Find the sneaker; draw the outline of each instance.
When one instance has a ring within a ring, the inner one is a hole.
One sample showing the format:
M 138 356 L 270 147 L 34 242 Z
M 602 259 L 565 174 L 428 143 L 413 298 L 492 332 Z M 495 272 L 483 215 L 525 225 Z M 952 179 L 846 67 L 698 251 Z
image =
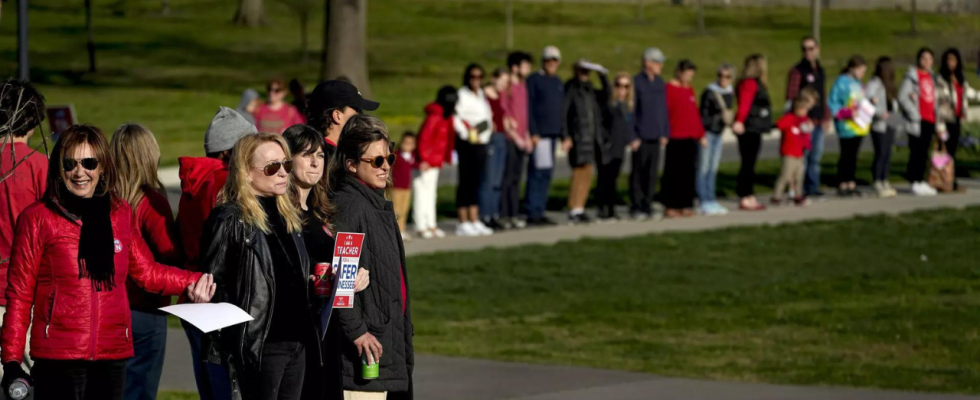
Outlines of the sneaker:
M 468 222 L 458 223 L 456 230 L 456 236 L 469 237 L 480 236 L 481 234 L 477 229 L 473 223 Z
M 580 214 L 569 215 L 569 219 L 572 224 L 589 224 L 593 222 L 592 218 L 590 218 L 587 214 L 583 213 L 578 213 Z
M 817 191 L 806 195 L 806 197 L 813 201 L 822 201 L 826 200 L 826 195 L 825 193 L 821 191 Z
M 712 215 L 726 215 L 730 212 L 727 208 L 716 202 L 714 203 L 713 204 L 713 208 L 715 213 Z
M 843 198 L 847 198 L 852 196 L 853 195 L 853 191 L 849 189 L 839 188 L 837 190 L 837 196 Z
M 482 221 L 476 221 L 472 223 L 478 233 L 483 236 L 488 236 L 493 234 L 494 232 L 495 231 L 485 225 Z
M 508 218 L 502 218 L 497 221 L 500 230 L 508 230 L 515 229 L 516 227 L 512 219 Z
M 433 228 L 431 231 L 434 237 L 437 238 L 444 238 L 446 237 L 446 233 L 442 230 L 438 228 Z
M 432 230 L 426 230 L 422 231 L 418 231 L 417 234 L 420 238 L 428 240 L 428 239 L 432 239 L 434 238 L 434 234 Z
M 809 198 L 802 196 L 798 196 L 800 197 L 796 197 L 793 201 L 798 206 L 806 206 L 811 204 L 811 202 Z
M 526 221 L 520 219 L 514 218 L 510 219 L 511 226 L 512 224 L 514 228 L 519 229 L 523 229 L 527 227 L 527 225 Z
M 636 221 L 642 221 L 649 220 L 652 216 L 648 213 L 636 211 L 632 211 L 630 214 L 630 218 L 631 218 Z
M 774 197 L 773 196 L 770 200 L 770 204 L 774 206 L 778 206 L 782 205 L 783 201 L 782 199 Z
M 897 194 L 897 192 L 888 181 L 882 181 L 883 185 L 886 191 L 885 193 L 885 197 L 895 197 Z
M 494 231 L 507 229 L 503 225 L 499 219 L 495 218 L 489 218 L 491 219 L 486 219 L 482 221 L 483 225 L 490 229 Z
M 912 191 L 914 195 L 919 196 L 934 196 L 938 193 L 934 189 L 930 187 L 924 182 L 914 182 L 912 185 Z
M 887 197 L 885 196 L 886 190 L 887 190 L 882 181 L 875 181 L 873 185 L 875 191 L 878 197 Z
M 529 218 L 527 221 L 527 226 L 536 227 L 548 227 L 557 225 L 557 223 L 550 219 L 543 216 L 538 218 Z

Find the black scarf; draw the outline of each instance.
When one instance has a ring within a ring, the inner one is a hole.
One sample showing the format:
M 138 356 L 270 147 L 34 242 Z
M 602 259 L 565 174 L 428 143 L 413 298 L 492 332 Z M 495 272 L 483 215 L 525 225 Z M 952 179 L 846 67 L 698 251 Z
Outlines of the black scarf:
M 81 228 L 78 251 L 79 279 L 90 278 L 96 291 L 111 291 L 115 285 L 114 278 L 115 270 L 114 266 L 115 242 L 111 221 L 111 196 L 107 195 L 97 196 L 90 198 L 80 198 L 65 190 L 63 205 L 68 212 L 80 218 L 81 222 Z

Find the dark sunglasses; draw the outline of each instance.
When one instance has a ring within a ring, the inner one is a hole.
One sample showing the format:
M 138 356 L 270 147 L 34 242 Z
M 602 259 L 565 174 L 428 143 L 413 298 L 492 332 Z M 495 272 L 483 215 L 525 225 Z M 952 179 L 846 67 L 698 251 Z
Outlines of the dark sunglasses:
M 627 88 L 631 86 L 630 85 L 629 83 L 616 82 L 615 85 L 615 87 L 623 87 Z
M 483 77 L 483 75 L 481 74 L 475 74 L 470 76 L 470 79 L 482 79 Z
M 286 173 L 291 173 L 292 169 L 292 160 L 287 160 L 285 161 L 275 161 L 268 164 L 262 168 L 266 176 L 271 176 L 276 174 L 279 172 L 280 168 L 284 168 Z
M 83 168 L 90 171 L 94 170 L 98 167 L 99 163 L 98 159 L 94 158 L 86 158 L 78 160 L 70 158 L 63 158 L 63 167 L 66 172 L 74 170 L 76 166 L 80 164 Z
M 274 88 L 269 90 L 270 93 L 279 93 L 284 92 L 284 89 L 280 88 Z
M 816 47 L 814 46 L 804 46 L 803 49 L 805 51 L 812 51 L 816 49 Z
M 376 168 L 380 168 L 384 165 L 386 161 L 389 166 L 393 166 L 396 160 L 396 156 L 393 154 L 389 154 L 387 157 L 383 156 L 378 156 L 372 159 L 368 158 L 361 158 L 361 161 L 369 164 Z

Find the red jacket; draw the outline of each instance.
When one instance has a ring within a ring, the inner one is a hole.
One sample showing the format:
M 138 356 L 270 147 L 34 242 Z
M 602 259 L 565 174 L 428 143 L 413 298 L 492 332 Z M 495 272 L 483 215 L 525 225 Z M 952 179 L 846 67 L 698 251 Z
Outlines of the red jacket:
M 441 168 L 443 163 L 450 163 L 455 139 L 455 130 L 453 124 L 453 117 L 444 118 L 442 106 L 436 103 L 432 103 L 424 108 L 427 116 L 419 132 L 417 142 L 417 163 L 425 162 L 435 168 Z
M 700 114 L 695 93 L 692 87 L 683 87 L 671 82 L 666 85 L 666 98 L 670 129 L 670 139 L 699 139 L 703 138 L 705 133 Z
M 810 149 L 811 145 L 810 133 L 802 131 L 802 125 L 810 121 L 808 116 L 799 117 L 792 112 L 788 112 L 777 122 L 777 126 L 782 134 L 780 151 L 782 156 L 787 157 L 794 157 L 798 158 L 802 157 L 805 150 Z
M 7 174 L 15 164 L 29 154 L 31 154 L 26 160 L 17 165 L 17 169 L 5 179 L 0 180 L 0 260 L 9 259 L 11 252 L 11 248 L 14 238 L 14 229 L 18 216 L 30 205 L 41 199 L 46 189 L 46 182 L 48 167 L 48 161 L 43 152 L 34 152 L 27 144 L 19 143 L 8 143 L 4 149 L 0 150 L 0 176 Z M 8 262 L 0 262 L 0 292 L 6 288 Z M 0 297 L 0 307 L 7 303 Z
M 114 258 L 116 287 L 107 292 L 96 292 L 90 279 L 79 279 L 78 246 L 81 229 L 80 222 L 69 218 L 62 207 L 45 202 L 36 203 L 25 210 L 18 221 L 6 292 L 7 308 L 0 334 L 0 360 L 21 362 L 28 328 L 33 320 L 31 331 L 31 356 L 35 358 L 61 360 L 117 360 L 133 357 L 130 309 L 126 290 L 122 283 L 129 277 L 149 292 L 167 295 L 178 295 L 199 278 L 199 274 L 155 263 L 151 252 L 141 237 L 140 230 L 129 206 L 123 201 L 115 201 L 110 215 L 117 251 Z
M 226 182 L 228 172 L 226 163 L 218 159 L 194 157 L 182 157 L 178 158 L 182 193 L 179 203 L 177 219 L 187 269 L 194 271 L 198 270 L 200 240 L 204 223 L 214 206 L 216 198 Z
M 183 254 L 180 248 L 170 205 L 166 197 L 161 193 L 152 190 L 144 191 L 144 196 L 135 210 L 136 222 L 143 238 L 153 255 L 153 259 L 162 264 L 179 266 L 183 266 Z M 172 298 L 168 296 L 161 296 L 144 291 L 132 279 L 128 279 L 126 283 L 131 309 L 146 312 L 155 312 L 158 308 L 172 305 Z

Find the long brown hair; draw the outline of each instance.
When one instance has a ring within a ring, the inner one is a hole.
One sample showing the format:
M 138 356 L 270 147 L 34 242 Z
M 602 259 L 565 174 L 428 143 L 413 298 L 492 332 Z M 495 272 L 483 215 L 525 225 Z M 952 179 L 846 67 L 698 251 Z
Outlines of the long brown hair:
M 887 101 L 891 102 L 897 98 L 897 87 L 895 83 L 895 71 L 894 64 L 891 58 L 887 56 L 883 56 L 877 59 L 874 75 L 880 79 L 886 90 Z
M 164 195 L 164 187 L 158 176 L 158 169 L 160 157 L 160 149 L 152 132 L 141 125 L 137 124 L 127 123 L 116 129 L 110 142 L 110 148 L 115 166 L 117 167 L 118 177 L 115 188 L 118 195 L 129 203 L 134 214 L 146 191 L 155 191 Z
M 64 183 L 64 177 L 65 173 L 63 159 L 67 157 L 73 157 L 74 150 L 83 144 L 88 144 L 91 148 L 101 170 L 98 184 L 96 188 L 96 196 L 110 195 L 113 201 L 118 199 L 116 190 L 117 172 L 111 154 L 108 142 L 100 129 L 92 125 L 86 124 L 82 125 L 73 125 L 63 131 L 53 148 L 50 156 L 47 180 L 47 189 L 44 197 L 49 201 L 63 202 L 63 196 L 67 193 L 67 188 Z
M 310 126 L 297 124 L 287 128 L 282 135 L 288 145 L 290 152 L 295 156 L 302 155 L 306 156 L 315 154 L 318 149 L 326 152 L 324 136 Z M 330 191 L 326 157 L 323 161 L 323 174 L 320 179 L 310 190 L 308 197 L 309 208 L 315 219 L 332 231 L 330 221 L 335 212 L 335 208 L 329 200 L 327 195 Z M 288 187 L 297 210 L 303 209 L 300 203 L 299 188 L 297 182 L 292 182 Z
M 625 103 L 629 112 L 633 112 L 635 107 L 635 96 L 632 76 L 627 72 L 618 72 L 613 81 L 614 86 L 622 79 L 626 79 L 629 85 L 624 103 Z M 609 101 L 610 105 L 614 105 L 616 102 L 616 92 L 615 88 L 610 93 L 610 97 Z
M 758 79 L 764 87 L 768 87 L 768 70 L 767 61 L 764 55 L 756 53 L 749 56 L 745 59 L 744 67 L 742 71 L 741 80 L 749 79 Z
M 268 142 L 273 142 L 279 145 L 287 158 L 291 158 L 288 145 L 281 135 L 272 133 L 258 133 L 244 136 L 238 141 L 232 151 L 232 156 L 228 166 L 229 171 L 226 183 L 217 198 L 218 204 L 231 203 L 238 205 L 241 209 L 243 222 L 256 227 L 266 234 L 271 232 L 266 214 L 258 200 L 257 195 L 250 182 L 249 175 L 255 151 L 261 145 Z M 288 231 L 293 233 L 302 231 L 302 223 L 293 202 L 291 193 L 287 191 L 284 195 L 276 196 L 277 207 L 285 222 Z

